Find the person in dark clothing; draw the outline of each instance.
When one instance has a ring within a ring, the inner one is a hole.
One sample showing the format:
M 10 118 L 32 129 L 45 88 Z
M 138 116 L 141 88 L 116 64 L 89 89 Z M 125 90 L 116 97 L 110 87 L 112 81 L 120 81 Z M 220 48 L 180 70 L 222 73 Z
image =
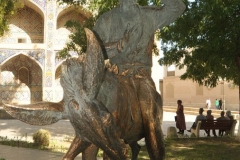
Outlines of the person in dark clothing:
M 222 99 L 220 97 L 219 104 L 219 110 L 222 110 Z
M 178 105 L 176 113 L 177 115 L 176 127 L 179 129 L 179 133 L 178 131 L 179 134 L 184 134 L 184 130 L 186 130 L 186 125 L 185 121 L 184 108 L 182 104 L 182 102 L 183 101 L 179 100 L 177 102 Z
M 206 119 L 209 120 L 214 120 L 214 116 L 211 114 L 212 112 L 213 111 L 209 110 L 208 109 Z M 205 132 L 206 132 L 208 137 L 210 137 L 210 129 L 206 129 Z M 214 136 L 215 137 L 217 137 L 215 130 L 213 128 L 212 133 Z
M 225 115 L 224 117 L 225 113 L 224 111 L 221 111 L 220 115 L 222 115 L 218 118 L 216 119 L 219 120 L 230 120 L 230 118 L 226 116 Z M 218 132 L 219 136 L 223 136 L 223 134 L 225 130 L 219 130 L 219 134 Z

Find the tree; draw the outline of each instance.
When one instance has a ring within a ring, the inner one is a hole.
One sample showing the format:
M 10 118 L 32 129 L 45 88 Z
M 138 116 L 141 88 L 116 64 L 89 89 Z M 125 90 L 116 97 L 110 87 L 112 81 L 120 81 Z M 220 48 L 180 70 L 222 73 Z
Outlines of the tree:
M 160 65 L 168 65 L 175 64 L 180 69 L 186 66 L 187 68 L 185 73 L 179 77 L 182 79 L 190 79 L 202 85 L 215 87 L 220 82 L 219 80 L 223 79 L 227 81 L 231 81 L 235 84 L 239 86 L 240 78 L 240 4 L 240 0 L 196 0 L 191 2 L 186 0 L 185 3 L 187 8 L 183 15 L 172 25 L 164 28 L 160 32 L 160 36 L 162 40 L 162 49 L 164 53 L 164 57 L 159 60 Z M 239 127 L 239 134 L 240 132 L 240 125 Z M 240 109 L 240 103 L 239 104 L 239 111 Z M 238 101 L 240 102 L 240 96 Z
M 89 1 L 83 0 L 58 0 L 59 4 L 63 3 L 76 6 L 85 5 L 89 6 L 88 8 L 88 12 L 90 12 L 95 13 L 84 23 L 86 24 L 81 24 L 78 22 L 69 20 L 65 25 L 65 27 L 70 28 L 74 28 L 75 32 L 73 33 L 69 36 L 70 40 L 71 41 L 67 43 L 65 48 L 58 52 L 57 57 L 57 58 L 62 59 L 72 56 L 69 53 L 69 51 L 74 51 L 80 55 L 80 54 L 85 53 L 86 49 L 86 39 L 84 29 L 85 27 L 91 29 L 92 29 L 95 23 L 99 16 L 117 6 L 119 2 L 119 0 L 93 0 Z M 161 1 L 162 0 L 139 0 L 138 3 L 143 6 L 151 4 L 151 5 L 155 5 L 159 6 Z M 154 44 L 153 51 L 157 56 L 158 54 L 158 50 L 156 44 Z
M 23 6 L 24 5 L 17 0 L 1 0 L 0 3 L 0 36 L 3 36 L 4 32 L 8 30 L 8 22 L 11 17 L 16 13 L 17 9 Z

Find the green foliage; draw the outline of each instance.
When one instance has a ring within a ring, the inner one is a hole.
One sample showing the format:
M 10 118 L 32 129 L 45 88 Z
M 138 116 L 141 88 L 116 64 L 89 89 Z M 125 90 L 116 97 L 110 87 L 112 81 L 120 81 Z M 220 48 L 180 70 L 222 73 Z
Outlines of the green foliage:
M 1 137 L 0 135 L 0 143 L 1 145 L 5 145 L 15 147 L 19 147 L 28 148 L 37 149 L 46 150 L 54 152 L 59 152 L 66 153 L 74 137 L 74 135 L 72 136 L 66 136 L 62 137 L 62 140 L 51 138 L 50 143 L 48 146 L 40 146 L 35 144 L 37 143 L 30 141 L 28 141 L 27 138 L 27 134 L 23 136 L 19 138 L 20 137 L 15 137 L 10 139 L 6 136 L 7 137 Z
M 212 1 L 208 0 L 203 0 L 187 1 L 184 3 L 188 6 L 184 13 L 174 24 L 164 28 L 159 32 L 162 39 L 162 49 L 164 52 L 164 57 L 159 60 L 160 65 L 168 65 L 175 64 L 180 69 L 186 66 L 187 68 L 186 72 L 179 78 L 184 79 L 191 79 L 200 84 L 213 87 L 217 85 L 219 81 L 219 77 L 228 81 L 232 81 L 236 84 L 239 84 L 239 74 L 240 64 L 238 61 L 240 54 L 240 0 L 216 0 Z
M 82 26 L 79 22 L 75 21 L 67 21 L 65 25 L 68 28 L 74 28 L 72 29 L 76 31 L 74 33 L 70 34 L 69 39 L 70 37 L 71 41 L 67 43 L 65 48 L 58 52 L 57 58 L 62 58 L 71 57 L 71 54 L 70 56 L 69 51 L 74 51 L 80 54 L 84 53 L 86 50 L 86 36 L 84 30 L 84 26 Z
M 38 146 L 42 146 L 44 147 L 49 146 L 51 136 L 49 131 L 42 129 L 39 130 L 35 133 L 33 135 L 33 139 L 34 143 Z
M 239 159 L 240 157 L 237 153 L 239 150 L 239 141 L 234 138 L 228 138 L 230 137 L 222 138 L 215 138 L 211 137 L 213 138 L 182 138 L 171 140 L 167 140 L 165 141 L 166 151 L 166 160 L 200 160 L 204 159 L 205 160 L 223 160 L 227 159 L 232 160 Z
M 17 0 L 0 0 L 0 36 L 3 36 L 4 32 L 7 31 L 8 31 L 8 23 L 10 18 L 16 13 L 17 9 L 23 7 L 23 4 L 21 3 Z
M 177 139 L 178 137 L 178 135 L 176 134 L 171 134 L 167 136 L 167 139 Z

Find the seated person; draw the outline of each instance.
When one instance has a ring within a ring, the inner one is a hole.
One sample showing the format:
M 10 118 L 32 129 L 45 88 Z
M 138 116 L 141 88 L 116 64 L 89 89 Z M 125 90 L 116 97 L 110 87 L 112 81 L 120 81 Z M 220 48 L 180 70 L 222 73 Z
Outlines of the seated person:
M 210 114 L 213 112 L 210 110 L 208 110 L 207 113 L 206 119 L 209 120 L 214 120 L 214 116 Z M 206 132 L 208 137 L 210 137 L 210 129 L 206 129 L 205 132 Z M 215 131 L 213 128 L 212 133 L 215 137 L 217 136 Z
M 222 110 L 220 114 L 221 116 L 215 120 L 230 120 L 230 118 L 226 116 L 224 116 L 225 112 L 223 111 Z M 219 136 L 223 136 L 223 134 L 225 130 L 219 130 L 219 134 L 218 132 Z
M 227 116 L 230 120 L 234 120 L 234 119 L 233 115 L 232 115 L 230 110 L 229 109 L 226 113 L 226 118 Z
M 191 128 L 196 128 L 197 122 L 202 120 L 206 120 L 206 116 L 203 115 L 204 109 L 203 108 L 199 108 L 199 114 L 196 118 L 195 121 L 192 126 L 189 130 L 186 131 L 191 132 Z

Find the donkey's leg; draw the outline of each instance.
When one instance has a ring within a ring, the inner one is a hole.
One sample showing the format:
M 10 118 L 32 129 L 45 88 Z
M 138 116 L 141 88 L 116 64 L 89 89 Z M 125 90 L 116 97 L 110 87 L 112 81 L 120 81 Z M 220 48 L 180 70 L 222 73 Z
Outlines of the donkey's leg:
M 139 97 L 139 102 L 142 114 L 143 123 L 145 136 L 146 146 L 151 160 L 163 160 L 165 156 L 165 153 L 164 140 L 161 126 L 162 122 L 163 113 L 162 106 L 162 101 L 161 97 L 157 92 L 154 85 L 152 80 L 150 79 L 146 79 L 145 81 L 141 81 L 140 84 L 140 92 L 138 93 Z
M 89 141 L 90 141 L 103 150 L 111 159 L 118 160 L 126 160 L 127 158 L 127 150 L 128 150 L 127 146 L 124 142 L 124 140 L 120 139 L 120 133 L 118 128 L 115 124 L 112 115 L 107 111 L 105 107 L 101 102 L 94 100 L 90 103 L 87 103 L 88 107 L 83 109 L 85 110 L 84 111 L 89 114 L 84 115 L 83 119 L 81 120 L 85 120 L 87 124 L 93 124 L 90 126 L 85 124 L 85 131 L 87 131 L 88 135 L 87 134 Z
M 163 134 L 162 131 L 160 117 L 159 119 L 156 113 L 153 113 L 157 111 L 153 109 L 150 112 L 147 108 L 147 110 L 142 110 L 143 118 L 143 123 L 145 135 L 146 146 L 151 160 L 163 160 L 165 155 L 165 151 Z M 151 114 L 150 115 L 147 113 L 151 112 Z
M 82 156 L 82 160 L 97 160 L 97 155 L 99 148 L 93 144 L 91 144 L 88 148 L 83 151 Z
M 111 160 L 111 159 L 104 151 L 103 154 L 103 160 Z
M 132 156 L 132 160 L 137 160 L 138 155 L 141 149 L 141 147 L 142 146 L 138 145 L 137 141 L 135 141 L 129 144 L 130 148 L 131 146 Z
M 75 136 L 75 137 L 72 142 L 67 152 L 64 156 L 62 160 L 74 160 L 74 159 L 79 153 L 84 151 L 89 147 L 91 146 L 91 143 L 84 141 L 79 138 Z
M 165 156 L 165 149 L 163 140 L 163 136 L 161 127 L 157 126 L 155 125 L 157 124 L 153 124 L 154 122 L 153 123 L 146 126 L 147 132 L 147 134 L 145 130 L 146 135 L 145 140 L 146 140 L 146 144 L 150 159 L 155 160 L 163 160 Z
M 137 160 L 138 155 L 141 149 L 141 146 L 136 142 L 138 141 L 135 141 L 129 144 L 129 145 L 131 148 L 132 153 L 132 157 L 131 160 Z M 104 151 L 103 156 L 103 160 L 111 160 Z

